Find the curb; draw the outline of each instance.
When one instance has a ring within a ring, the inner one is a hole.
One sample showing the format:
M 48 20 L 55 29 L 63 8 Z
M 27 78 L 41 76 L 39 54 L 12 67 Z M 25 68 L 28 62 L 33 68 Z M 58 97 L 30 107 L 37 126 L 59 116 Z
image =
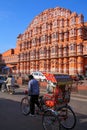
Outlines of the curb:
M 71 93 L 71 97 L 75 97 L 80 98 L 87 99 L 87 96 L 82 94 L 75 93 Z
M 80 99 L 82 98 L 85 99 L 87 99 L 86 93 L 85 95 L 81 94 L 80 94 L 77 92 L 72 92 L 71 95 L 71 97 L 81 98 Z M 19 89 L 26 90 L 27 88 L 27 86 L 23 86 L 19 87 Z M 42 92 L 40 93 L 44 93 L 42 94 L 46 93 L 46 89 L 45 91 L 44 88 L 41 88 L 41 90 Z

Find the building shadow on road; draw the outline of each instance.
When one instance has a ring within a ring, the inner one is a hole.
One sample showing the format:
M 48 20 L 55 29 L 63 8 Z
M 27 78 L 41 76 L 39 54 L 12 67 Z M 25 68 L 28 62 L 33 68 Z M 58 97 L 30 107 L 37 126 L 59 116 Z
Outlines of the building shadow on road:
M 34 130 L 38 129 L 39 130 L 43 130 L 42 125 L 41 119 L 29 117 L 29 114 L 28 116 L 24 116 L 21 112 L 20 107 L 20 101 L 15 101 L 15 99 L 12 99 L 0 98 L 0 129 L 3 130 L 9 129 L 10 130 Z
M 3 130 L 9 129 L 9 130 L 13 129 L 11 130 L 34 130 L 38 129 L 39 130 L 43 130 L 42 126 L 42 122 L 41 118 L 34 118 L 36 117 L 30 118 L 32 117 L 22 115 L 20 108 L 20 103 L 21 99 L 20 101 L 21 97 L 18 101 L 16 97 L 16 100 L 15 97 L 11 99 L 1 98 L 0 99 L 0 129 Z M 82 114 L 78 113 L 76 113 L 77 121 L 75 128 L 72 130 L 86 130 L 87 128 L 87 115 Z M 62 128 L 61 130 L 66 130 Z
M 87 128 L 87 114 L 85 115 L 77 113 L 76 116 L 77 114 L 77 120 L 76 129 L 74 130 L 83 130 L 81 129 L 86 130 Z

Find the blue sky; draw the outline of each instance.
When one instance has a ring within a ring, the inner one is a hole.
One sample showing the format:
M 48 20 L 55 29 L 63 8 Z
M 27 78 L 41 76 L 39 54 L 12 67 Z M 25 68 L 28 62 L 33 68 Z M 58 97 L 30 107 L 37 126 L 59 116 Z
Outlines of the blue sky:
M 26 29 L 29 24 L 30 23 L 31 23 L 35 16 L 36 16 L 42 12 L 43 11 L 49 8 L 62 7 L 71 10 L 73 12 L 77 12 L 77 14 L 81 14 L 81 12 L 84 16 L 84 20 L 87 21 L 87 0 L 4 0 L 0 1 L 0 53 L 2 53 L 12 48 L 15 48 L 16 46 L 16 42 L 18 34 L 23 33 Z

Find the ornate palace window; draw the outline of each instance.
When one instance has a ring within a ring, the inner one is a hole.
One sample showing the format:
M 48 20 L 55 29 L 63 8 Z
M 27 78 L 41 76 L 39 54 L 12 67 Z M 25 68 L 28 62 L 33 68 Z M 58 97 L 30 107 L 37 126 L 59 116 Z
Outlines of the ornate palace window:
M 48 15 L 49 15 L 49 18 L 52 18 L 53 16 L 53 12 L 51 10 Z
M 64 41 L 64 34 L 65 33 L 61 32 L 59 34 L 59 39 L 60 41 Z
M 47 29 L 47 23 L 46 23 L 42 25 L 42 31 L 48 30 Z
M 61 16 L 65 16 L 65 12 L 64 9 L 61 9 Z
M 56 15 L 60 16 L 61 14 L 61 12 L 60 7 L 56 12 L 55 10 Z
M 52 35 L 52 39 L 54 39 L 58 40 L 58 33 L 56 32 L 55 31 Z
M 22 44 L 19 45 L 20 51 L 22 51 Z
M 29 37 L 32 37 L 32 30 L 30 30 L 29 33 Z
M 45 36 L 41 36 L 41 42 L 45 41 Z
M 70 37 L 76 36 L 76 29 L 72 28 L 70 31 Z
M 79 28 L 78 31 L 78 36 L 82 35 L 82 28 Z
M 68 46 L 65 46 L 63 49 L 63 56 L 68 56 Z
M 32 50 L 30 53 L 30 59 L 34 59 L 36 55 L 34 54 L 36 54 L 35 51 L 36 50 Z
M 68 29 L 64 34 L 64 39 L 69 39 L 69 34 Z
M 35 46 L 36 44 L 36 39 L 34 39 L 36 38 L 32 39 L 32 46 Z
M 24 54 L 22 52 L 20 55 L 20 60 L 23 60 L 24 58 Z
M 83 23 L 84 21 L 84 16 L 82 14 L 78 16 L 78 23 Z
M 47 41 L 47 37 L 48 36 L 44 35 L 42 36 L 41 37 L 41 43 L 45 43 Z
M 68 26 L 69 24 L 69 20 L 67 18 L 64 22 L 64 26 Z
M 63 56 L 63 50 L 62 46 L 63 45 L 59 46 L 58 52 L 58 56 L 61 57 Z
M 79 44 L 78 46 L 77 44 L 77 52 L 82 53 L 83 48 L 82 45 L 83 44 Z
M 73 16 L 70 20 L 70 25 L 72 25 L 76 24 L 76 18 L 74 17 Z
M 48 30 L 51 30 L 52 28 L 52 23 L 49 23 L 48 26 Z
M 46 21 L 47 19 L 47 15 L 45 15 L 47 14 L 43 15 L 43 21 Z
M 40 58 L 43 57 L 47 56 L 46 55 L 46 48 L 40 48 L 39 53 Z
M 59 27 L 63 27 L 64 25 L 64 19 L 60 19 L 59 25 L 61 26 Z
M 85 44 L 84 49 L 87 53 L 87 45 L 86 46 Z
M 76 45 L 72 43 L 72 44 L 69 45 L 69 49 L 70 51 L 75 50 Z
M 37 24 L 38 22 L 38 18 L 35 18 L 33 22 L 33 24 Z
M 58 23 L 56 19 L 54 22 L 53 20 L 53 22 L 52 25 L 53 23 L 52 28 L 57 27 Z
M 21 46 L 22 50 L 26 49 L 25 48 L 25 43 L 23 42 Z
M 24 49 L 27 49 L 27 42 L 24 42 Z
M 55 47 L 51 47 L 51 53 L 55 53 Z
M 24 60 L 27 60 L 27 53 L 24 53 Z
M 28 34 L 27 32 L 26 34 L 26 39 L 27 39 L 29 35 Z
M 27 41 L 26 44 L 26 49 L 30 48 L 29 47 L 29 41 Z
M 39 16 L 39 22 L 42 22 L 43 20 L 43 16 L 41 16 L 43 15 Z
M 55 10 L 53 14 L 54 17 L 58 15 L 58 10 Z
M 70 14 L 71 16 L 71 11 L 70 10 L 66 10 L 66 15 L 65 13 L 66 18 L 69 18 Z
M 47 38 L 48 43 L 52 42 L 51 41 L 51 37 L 50 34 Z
M 23 40 L 25 40 L 26 37 L 25 34 L 23 34 L 22 39 Z
M 38 32 L 38 28 L 36 26 L 33 30 L 33 34 L 37 34 Z

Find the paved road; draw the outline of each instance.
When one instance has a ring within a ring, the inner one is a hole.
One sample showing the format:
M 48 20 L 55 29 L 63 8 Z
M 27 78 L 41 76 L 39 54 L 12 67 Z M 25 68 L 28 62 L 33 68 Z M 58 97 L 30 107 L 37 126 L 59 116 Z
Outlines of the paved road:
M 20 111 L 20 103 L 21 99 L 24 95 L 21 94 L 23 93 L 18 93 L 15 95 L 11 95 L 5 94 L 0 92 L 0 130 L 8 130 L 6 129 L 11 130 L 37 130 L 35 129 L 41 130 L 43 129 L 41 124 L 41 120 L 40 116 L 39 118 L 36 117 L 34 118 L 27 116 L 22 115 Z
M 24 97 L 23 89 L 17 89 L 15 95 L 10 95 L 6 93 L 1 93 L 0 91 L 0 130 L 7 130 L 5 129 L 14 130 L 37 130 L 35 129 L 39 130 L 43 130 L 41 122 L 41 117 L 33 117 L 33 118 L 31 117 L 22 115 L 20 111 L 20 102 L 22 98 L 23 97 Z M 75 111 L 77 118 L 77 123 L 75 128 L 73 129 L 76 130 L 83 130 L 81 129 L 86 130 L 87 128 L 87 101 L 85 101 L 86 98 L 83 98 L 84 100 L 78 100 L 81 98 L 73 96 L 72 96 L 70 104 L 73 108 L 74 112 Z

